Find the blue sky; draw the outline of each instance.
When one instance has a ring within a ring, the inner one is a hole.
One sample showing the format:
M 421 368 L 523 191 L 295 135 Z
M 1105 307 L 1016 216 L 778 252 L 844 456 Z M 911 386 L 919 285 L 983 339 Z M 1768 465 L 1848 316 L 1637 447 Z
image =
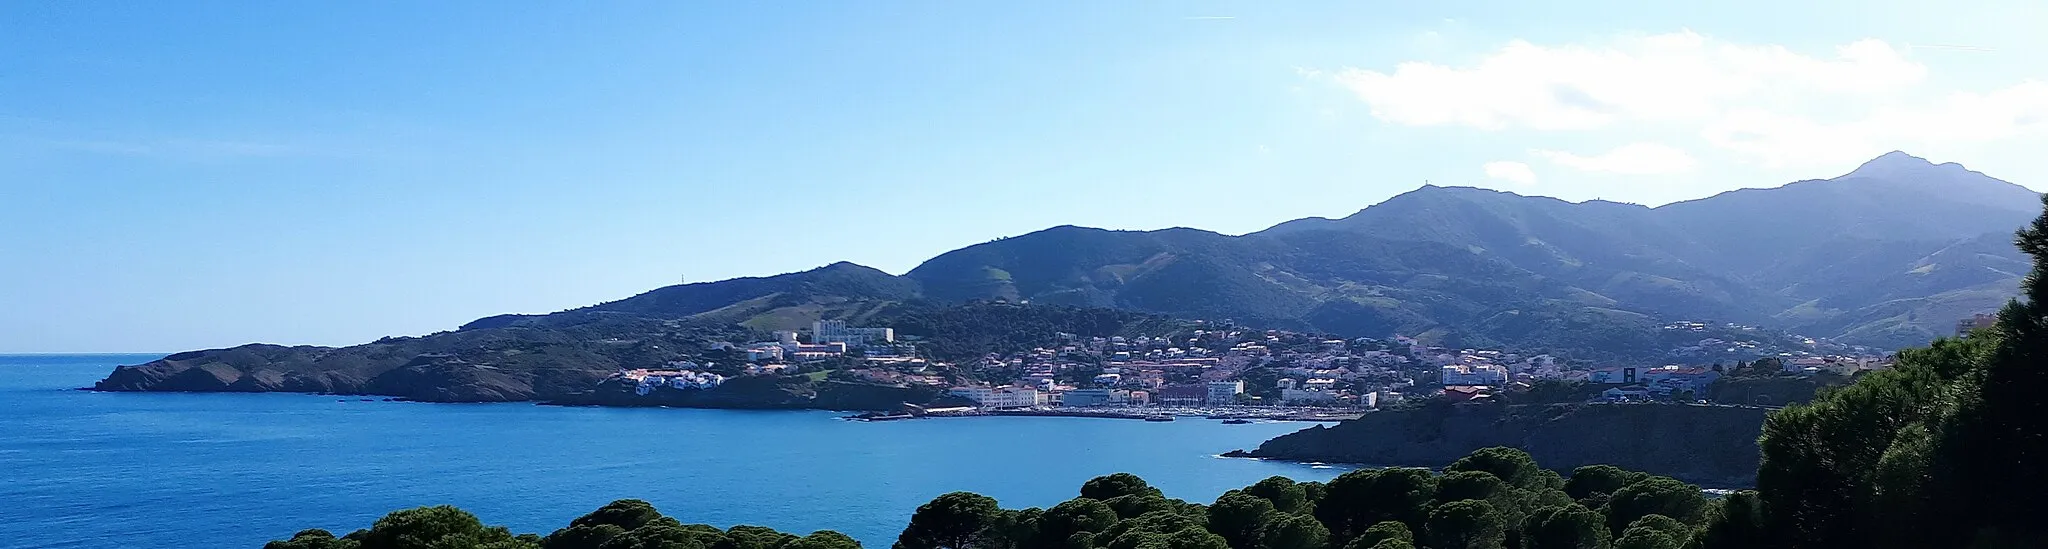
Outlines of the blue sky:
M 1302 216 L 1342 216 L 1429 181 L 1568 198 L 1660 203 L 1843 173 L 1892 148 L 1954 162 L 2038 189 L 2048 188 L 2048 66 L 2042 2 L 1733 2 L 1678 8 L 1651 2 L 825 2 L 807 3 L 269 2 L 89 3 L 20 1 L 0 8 L 0 352 L 167 351 L 245 343 L 352 344 L 385 335 L 435 332 L 490 313 L 552 311 L 626 296 L 668 283 L 796 271 L 844 259 L 899 273 L 944 250 L 1061 224 L 1144 230 L 1187 225 L 1236 235 Z

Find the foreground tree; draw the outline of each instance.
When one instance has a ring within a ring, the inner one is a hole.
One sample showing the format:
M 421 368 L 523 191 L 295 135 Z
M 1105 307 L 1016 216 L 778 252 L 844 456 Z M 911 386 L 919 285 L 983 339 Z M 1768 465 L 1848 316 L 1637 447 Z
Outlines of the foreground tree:
M 1271 476 L 1243 489 L 1244 493 L 1266 499 L 1271 502 L 1275 510 L 1284 513 L 1306 513 L 1312 508 L 1304 485 L 1282 476 Z
M 1651 477 L 1622 488 L 1612 495 L 1603 511 L 1606 515 L 1611 531 L 1618 536 L 1635 521 L 1649 515 L 1663 515 L 1687 524 L 1699 523 L 1708 503 L 1700 487 L 1665 477 Z
M 1428 544 L 1431 549 L 1503 549 L 1506 545 L 1506 525 L 1499 512 L 1489 502 L 1473 500 L 1460 500 L 1437 506 L 1428 516 L 1426 529 Z
M 1478 450 L 1455 461 L 1443 470 L 1447 473 L 1473 471 L 1489 473 L 1511 486 L 1524 490 L 1556 489 L 1562 486 L 1562 480 L 1553 472 L 1539 466 L 1527 452 L 1519 449 L 1503 447 L 1491 447 Z
M 1076 498 L 1059 504 L 1043 512 L 1038 519 L 1038 531 L 1039 539 L 1048 540 L 1067 540 L 1077 533 L 1105 531 L 1117 522 L 1118 516 L 1109 505 L 1099 500 L 1086 498 Z
M 579 544 L 564 546 L 583 547 L 595 547 L 599 549 L 706 549 L 726 544 L 720 543 L 726 539 L 722 532 L 704 525 L 683 525 L 665 517 L 656 521 L 652 521 L 638 528 L 613 535 L 595 545 Z M 550 536 L 550 543 L 560 543 L 564 540 Z M 597 528 L 618 528 L 613 525 L 598 525 Z M 589 526 L 581 526 L 567 529 L 572 532 Z
M 1615 541 L 1615 549 L 1682 549 L 1693 536 L 1692 528 L 1670 517 L 1652 514 L 1640 518 L 1630 524 Z
M 290 540 L 272 541 L 264 545 L 264 549 L 354 549 L 358 546 L 355 541 L 338 539 L 329 531 L 322 529 L 309 529 L 298 532 Z
M 1683 543 L 1664 532 L 1649 528 L 1632 528 L 1625 531 L 1614 545 L 1614 549 L 1683 549 Z
M 710 549 L 777 549 L 786 544 L 799 538 L 791 534 L 780 532 L 773 529 L 759 526 L 739 525 L 726 530 L 724 539 Z
M 2015 245 L 2033 258 L 2033 270 L 2022 280 L 2022 299 L 2007 302 L 1995 325 L 1960 338 L 1939 340 L 1927 348 L 1901 351 L 1893 368 L 1863 376 L 1857 383 L 1771 415 L 1759 440 L 1764 458 L 1758 472 L 1758 490 L 1767 534 L 1778 547 L 1802 549 L 1944 547 L 1994 548 L 2035 546 L 2048 537 L 2048 522 L 2038 518 L 2048 511 L 2048 471 L 2038 465 L 2048 457 L 2048 401 L 2037 394 L 2048 378 L 2048 246 L 2048 212 L 2017 234 Z
M 1395 542 L 1412 546 L 1414 539 L 1412 532 L 1404 523 L 1393 521 L 1384 521 L 1367 528 L 1363 533 L 1346 545 L 1344 549 L 1378 549 L 1390 542 Z
M 1739 549 L 1769 547 L 1769 540 L 1766 536 L 1763 512 L 1756 492 L 1746 490 L 1733 493 L 1723 498 L 1713 511 L 1696 538 L 1699 542 L 1699 549 Z
M 1161 492 L 1136 475 L 1128 473 L 1116 473 L 1088 480 L 1081 488 L 1080 497 L 1101 500 L 1107 500 L 1121 496 L 1138 495 L 1161 496 Z
M 1233 547 L 1250 548 L 1257 542 L 1262 527 L 1277 513 L 1273 504 L 1268 499 L 1233 490 L 1218 498 L 1207 510 L 1207 529 L 1221 536 Z
M 839 532 L 830 530 L 821 530 L 790 542 L 781 549 L 861 549 L 861 545 L 851 537 Z
M 1906 458 L 1923 463 L 1934 484 L 1922 490 L 1944 514 L 1939 518 L 1954 527 L 1951 539 L 1967 539 L 1976 545 L 1990 547 L 2016 546 L 2048 540 L 2048 499 L 2041 494 L 2048 489 L 2048 438 L 2048 399 L 2041 398 L 2039 390 L 2048 386 L 2048 210 L 2016 235 L 2015 245 L 2034 259 L 2033 269 L 2022 282 L 2023 299 L 2009 301 L 1986 337 L 1996 343 L 1960 384 L 1963 389 L 1953 411 L 1928 427 L 1935 434 L 1926 456 Z
M 1639 472 L 1629 471 L 1609 465 L 1587 465 L 1575 469 L 1565 483 L 1563 489 L 1573 500 L 1582 500 L 1597 494 L 1611 494 L 1630 484 L 1646 479 L 1649 475 Z
M 1330 533 L 1326 527 L 1312 516 L 1301 515 L 1282 514 L 1262 528 L 1259 546 L 1265 549 L 1326 549 L 1329 544 Z
M 359 544 L 360 549 L 520 549 L 537 548 L 536 540 L 529 537 L 515 537 L 502 527 L 488 527 L 472 514 L 452 506 L 443 505 L 398 511 L 379 519 L 363 536 Z
M 972 547 L 982 533 L 993 523 L 1001 509 L 994 499 L 970 492 L 953 492 L 940 496 L 918 508 L 894 545 L 894 549 L 965 549 Z
M 1330 529 L 1334 540 L 1347 543 L 1373 524 L 1390 520 L 1404 523 L 1413 531 L 1422 531 L 1437 489 L 1437 477 L 1426 469 L 1406 468 L 1389 468 L 1348 472 L 1331 481 L 1324 490 L 1325 494 L 1314 510 L 1314 515 Z
M 1535 511 L 1523 522 L 1521 540 L 1523 549 L 1607 549 L 1610 545 L 1610 532 L 1603 515 L 1579 505 L 1570 505 L 1546 507 Z

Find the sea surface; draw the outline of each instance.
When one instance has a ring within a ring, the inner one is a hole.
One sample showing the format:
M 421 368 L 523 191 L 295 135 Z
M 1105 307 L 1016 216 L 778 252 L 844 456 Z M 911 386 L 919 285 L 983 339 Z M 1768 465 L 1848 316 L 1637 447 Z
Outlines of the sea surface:
M 547 407 L 528 404 L 427 404 L 296 394 L 100 393 L 81 391 L 116 365 L 146 362 L 157 355 L 0 355 L 0 547 L 67 548 L 255 548 L 304 528 L 324 528 L 340 534 L 366 526 L 390 510 L 451 503 L 516 532 L 546 533 L 614 499 L 639 498 L 688 523 L 761 525 L 799 534 L 827 528 L 849 534 L 873 549 L 887 548 L 917 506 L 945 492 L 964 490 L 993 496 L 1008 508 L 1047 507 L 1075 496 L 1085 479 L 1114 472 L 1135 472 L 1173 497 L 1207 503 L 1223 492 L 1276 474 L 1303 480 L 1329 480 L 1343 468 L 1215 457 L 1309 425 L 1301 422 L 1230 425 L 1191 417 L 1168 423 L 1086 418 L 956 418 L 867 423 L 846 421 L 829 412 Z

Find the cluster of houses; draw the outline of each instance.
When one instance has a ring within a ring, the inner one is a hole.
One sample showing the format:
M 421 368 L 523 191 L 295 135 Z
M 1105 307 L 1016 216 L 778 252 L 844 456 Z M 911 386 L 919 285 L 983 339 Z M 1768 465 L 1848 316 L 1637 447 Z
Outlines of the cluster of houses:
M 1614 401 L 1667 399 L 1686 394 L 1701 395 L 1724 373 L 1704 366 L 1596 367 L 1570 365 L 1552 356 L 1491 349 L 1459 349 L 1428 345 L 1409 337 L 1338 339 L 1282 330 L 1196 329 L 1168 336 L 1094 337 L 1060 334 L 1056 345 L 1001 355 L 991 355 L 957 365 L 928 362 L 890 328 L 850 326 L 842 320 L 813 322 L 809 333 L 775 331 L 775 340 L 730 347 L 746 356 L 745 375 L 778 375 L 803 362 L 843 357 L 857 350 L 862 364 L 834 374 L 880 384 L 954 385 L 949 392 L 992 409 L 1109 406 L 1224 406 L 1244 404 L 1372 408 L 1418 396 L 1436 396 L 1460 402 L 1526 389 L 1543 380 L 1613 385 L 1602 397 Z M 1787 373 L 1846 373 L 1889 366 L 1889 357 L 1786 352 L 1778 354 Z M 631 378 L 644 393 L 658 387 L 713 388 L 724 379 L 689 365 L 668 370 L 635 372 Z M 1669 330 L 1707 331 L 1721 326 L 1683 321 L 1664 327 Z M 1754 345 L 1704 338 L 1699 347 Z
M 724 382 L 726 378 L 717 374 L 695 370 L 700 366 L 687 360 L 669 363 L 670 369 L 655 370 L 651 369 L 620 369 L 615 376 L 633 384 L 637 395 L 645 396 L 657 389 L 667 387 L 678 389 L 712 389 Z

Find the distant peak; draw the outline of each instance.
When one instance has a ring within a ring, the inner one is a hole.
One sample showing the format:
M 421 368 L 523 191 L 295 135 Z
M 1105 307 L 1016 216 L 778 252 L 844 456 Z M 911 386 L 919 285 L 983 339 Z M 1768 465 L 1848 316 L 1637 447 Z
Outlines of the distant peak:
M 1884 161 L 1888 160 L 1895 161 L 1908 161 L 1931 164 L 1931 162 L 1923 158 L 1912 155 L 1899 150 L 1895 150 L 1886 153 L 1872 160 L 1872 162 Z
M 858 272 L 875 271 L 873 268 L 847 261 L 838 261 L 822 267 L 815 269 L 809 272 Z
M 1864 163 L 1856 169 L 1842 177 L 1869 177 L 1876 178 L 1908 175 L 1936 168 L 1935 164 L 1929 160 L 1900 151 L 1891 151 Z M 1941 165 L 1958 167 L 1962 166 L 1951 163 Z

